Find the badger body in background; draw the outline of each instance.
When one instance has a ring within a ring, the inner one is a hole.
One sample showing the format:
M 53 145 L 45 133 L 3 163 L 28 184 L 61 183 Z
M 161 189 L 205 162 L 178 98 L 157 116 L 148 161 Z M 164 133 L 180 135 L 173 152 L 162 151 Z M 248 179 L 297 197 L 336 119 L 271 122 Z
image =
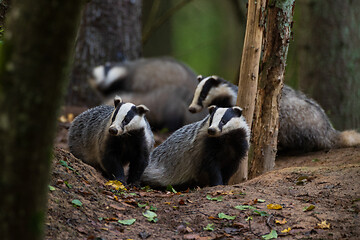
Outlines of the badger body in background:
M 224 108 L 219 108 L 212 105 L 209 109 L 210 115 L 206 117 L 202 120 L 185 126 L 177 130 L 153 151 L 150 155 L 149 163 L 142 177 L 142 183 L 155 187 L 163 187 L 168 185 L 185 187 L 196 186 L 211 186 L 227 184 L 231 176 L 235 173 L 238 168 L 239 164 L 246 154 L 249 146 L 249 139 L 250 133 L 249 128 L 242 115 L 242 111 L 240 107 Z
M 148 163 L 148 157 L 154 145 L 154 138 L 149 125 L 145 117 L 145 113 L 148 112 L 147 106 L 141 105 L 136 106 L 131 103 L 123 103 L 121 98 L 115 97 L 114 102 L 115 108 L 111 106 L 99 106 L 88 110 L 76 117 L 70 126 L 68 140 L 70 151 L 74 156 L 102 171 L 104 175 L 111 179 L 116 179 L 125 183 L 125 178 L 123 165 L 130 163 L 127 184 L 138 184 L 141 176 Z
M 280 101 L 279 114 L 278 150 L 282 151 L 301 151 L 305 152 L 310 151 L 340 147 L 354 146 L 360 144 L 360 134 L 355 131 L 347 131 L 341 132 L 334 129 L 324 111 L 315 101 L 307 97 L 302 93 L 293 89 L 284 84 Z M 195 113 L 200 111 L 205 107 L 212 105 L 216 105 L 222 107 L 230 107 L 235 105 L 238 91 L 238 87 L 223 79 L 216 76 L 206 77 L 198 76 L 199 83 L 197 87 L 191 104 L 188 111 Z
M 131 102 L 136 104 L 145 103 L 150 110 L 147 118 L 152 128 L 159 130 L 163 128 L 173 131 L 186 124 L 202 119 L 207 114 L 204 112 L 199 115 L 190 114 L 187 109 L 192 99 L 193 93 L 197 84 L 195 73 L 187 66 L 171 58 L 151 58 L 147 59 L 140 59 L 117 64 L 107 64 L 93 68 L 91 84 L 101 95 L 104 102 L 108 104 L 109 100 L 116 94 L 121 96 L 124 101 Z

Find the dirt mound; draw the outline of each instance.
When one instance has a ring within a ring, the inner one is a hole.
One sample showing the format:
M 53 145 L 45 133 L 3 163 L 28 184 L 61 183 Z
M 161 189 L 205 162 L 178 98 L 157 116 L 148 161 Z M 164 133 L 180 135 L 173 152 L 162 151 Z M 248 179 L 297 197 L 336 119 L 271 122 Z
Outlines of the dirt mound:
M 99 172 L 75 158 L 64 149 L 55 148 L 51 182 L 49 188 L 48 213 L 46 224 L 46 239 L 207 239 L 260 239 L 264 235 L 275 231 L 280 239 L 360 239 L 360 221 L 359 217 L 360 203 L 360 148 L 339 149 L 326 152 L 319 152 L 296 157 L 281 157 L 277 162 L 277 170 L 268 173 L 244 183 L 232 186 L 222 186 L 192 190 L 188 192 L 177 193 L 147 189 L 116 190 L 112 187 L 104 185 L 107 181 Z M 143 215 L 146 210 L 158 214 L 150 221 Z M 278 210 L 268 209 L 267 204 L 279 204 L 282 209 Z M 127 226 L 117 221 L 128 220 L 133 224 Z M 306 207 L 310 211 L 303 211 Z M 286 229 L 290 231 L 282 233 Z

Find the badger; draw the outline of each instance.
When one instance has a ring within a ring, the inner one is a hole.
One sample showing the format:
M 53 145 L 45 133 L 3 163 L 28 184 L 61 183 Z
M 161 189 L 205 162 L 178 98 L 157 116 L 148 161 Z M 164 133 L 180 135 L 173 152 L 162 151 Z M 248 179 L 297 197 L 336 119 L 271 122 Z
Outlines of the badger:
M 209 114 L 203 120 L 189 124 L 177 130 L 171 135 L 161 144 L 151 152 L 148 165 L 142 177 L 142 183 L 155 187 L 163 187 L 168 185 L 177 186 L 184 188 L 195 186 L 211 186 L 227 184 L 231 176 L 235 173 L 238 168 L 239 164 L 248 151 L 249 145 L 250 130 L 242 114 L 242 109 L 239 107 L 221 108 L 214 106 L 209 106 Z
M 305 152 L 342 147 L 356 146 L 360 144 L 360 134 L 353 130 L 340 132 L 334 129 L 323 109 L 312 99 L 309 98 L 299 91 L 296 91 L 288 86 L 284 85 L 280 102 L 279 111 L 279 120 L 278 147 L 279 151 L 286 152 L 298 151 Z M 189 107 L 190 112 L 195 113 L 210 105 L 216 105 L 220 107 L 230 107 L 235 105 L 238 91 L 238 87 L 223 79 L 217 76 L 202 77 L 200 74 L 197 78 L 199 82 L 194 94 L 193 100 Z
M 137 106 L 131 103 L 124 103 L 120 97 L 114 97 L 114 107 L 104 105 L 89 109 L 75 118 L 71 125 L 69 130 L 68 141 L 70 152 L 76 157 L 102 171 L 107 178 L 111 179 L 115 179 L 128 184 L 139 184 L 140 177 L 148 163 L 149 155 L 153 148 L 154 144 L 154 139 L 153 134 L 147 121 L 145 115 L 149 111 L 146 106 L 142 105 Z M 125 181 L 124 166 L 129 163 L 129 171 L 127 181 Z
M 170 131 L 174 131 L 184 125 L 190 123 L 203 119 L 206 115 L 205 111 L 201 112 L 200 115 L 196 115 L 188 113 L 188 106 L 191 102 L 193 93 L 197 84 L 195 73 L 187 66 L 171 58 L 150 58 L 148 59 L 140 59 L 133 61 L 127 61 L 122 63 L 106 64 L 95 67 L 89 80 L 91 85 L 101 97 L 103 102 L 107 104 L 111 103 L 114 95 L 120 95 L 124 101 L 137 104 L 146 103 L 147 107 L 151 110 L 147 116 L 148 121 L 153 129 L 158 130 L 165 128 Z

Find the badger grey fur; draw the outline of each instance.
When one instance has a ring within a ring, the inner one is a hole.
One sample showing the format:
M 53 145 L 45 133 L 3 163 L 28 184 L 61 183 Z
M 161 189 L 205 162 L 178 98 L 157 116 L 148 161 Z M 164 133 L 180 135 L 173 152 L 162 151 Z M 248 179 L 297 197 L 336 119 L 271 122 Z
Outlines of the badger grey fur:
M 151 186 L 156 187 L 171 185 L 184 187 L 195 186 L 204 186 L 208 185 L 212 186 L 226 184 L 230 178 L 236 171 L 240 162 L 245 156 L 249 146 L 249 137 L 250 133 L 249 128 L 241 114 L 242 110 L 238 107 L 226 108 L 218 108 L 210 105 L 209 110 L 210 114 L 202 120 L 185 126 L 177 130 L 151 153 L 148 167 L 146 168 L 142 177 L 142 182 Z
M 91 85 L 100 93 L 104 102 L 108 104 L 115 94 L 120 95 L 124 101 L 131 102 L 136 104 L 145 103 L 151 111 L 146 117 L 153 129 L 158 129 L 166 128 L 173 131 L 186 124 L 202 119 L 206 115 L 205 111 L 197 115 L 190 114 L 187 109 L 192 100 L 192 96 L 197 84 L 195 73 L 185 65 L 171 58 L 151 58 L 125 62 L 118 64 L 107 64 L 93 68 L 93 75 L 90 81 Z
M 360 134 L 355 131 L 348 131 L 340 132 L 334 129 L 324 111 L 315 101 L 307 97 L 302 93 L 293 89 L 286 85 L 284 85 L 280 102 L 279 120 L 278 149 L 282 151 L 310 151 L 340 147 L 360 145 Z M 211 105 L 215 105 L 223 107 L 229 107 L 235 105 L 238 91 L 238 87 L 216 76 L 206 77 L 198 76 L 199 83 L 196 89 L 192 103 L 189 107 L 189 111 L 194 113 L 202 110 L 202 108 Z
M 141 176 L 148 163 L 148 157 L 154 145 L 154 138 L 149 125 L 145 117 L 145 113 L 149 110 L 143 105 L 136 106 L 131 103 L 123 103 L 119 96 L 114 99 L 115 108 L 111 106 L 99 106 L 88 110 L 76 117 L 70 126 L 68 140 L 70 151 L 74 156 L 99 169 L 110 179 L 116 179 L 125 183 L 125 178 L 123 166 L 129 163 L 129 172 L 127 180 L 127 184 L 138 184 Z

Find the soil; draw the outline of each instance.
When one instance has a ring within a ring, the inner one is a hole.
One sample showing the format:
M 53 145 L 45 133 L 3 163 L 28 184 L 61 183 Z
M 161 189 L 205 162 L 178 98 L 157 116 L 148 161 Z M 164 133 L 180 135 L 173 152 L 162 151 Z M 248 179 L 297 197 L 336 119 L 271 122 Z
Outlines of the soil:
M 279 239 L 360 239 L 360 148 L 348 148 L 309 153 L 295 156 L 282 156 L 277 158 L 275 170 L 243 183 L 235 185 L 200 188 L 176 193 L 172 191 L 132 188 L 125 190 L 116 190 L 110 186 L 106 186 L 107 181 L 97 170 L 75 158 L 68 152 L 66 140 L 68 123 L 61 123 L 55 142 L 53 165 L 49 189 L 48 214 L 46 221 L 46 239 L 218 239 L 262 239 L 265 234 L 276 231 Z M 143 214 L 147 209 L 157 214 L 157 222 L 150 222 Z M 123 225 L 117 221 L 130 219 L 136 219 L 132 225 Z M 268 204 L 280 204 L 281 210 L 268 209 Z M 220 213 L 235 217 L 234 219 L 222 219 Z M 244 210 L 236 209 L 235 206 L 249 206 Z M 75 205 L 72 200 L 79 200 L 81 204 Z M 158 137 L 159 143 L 165 137 Z

